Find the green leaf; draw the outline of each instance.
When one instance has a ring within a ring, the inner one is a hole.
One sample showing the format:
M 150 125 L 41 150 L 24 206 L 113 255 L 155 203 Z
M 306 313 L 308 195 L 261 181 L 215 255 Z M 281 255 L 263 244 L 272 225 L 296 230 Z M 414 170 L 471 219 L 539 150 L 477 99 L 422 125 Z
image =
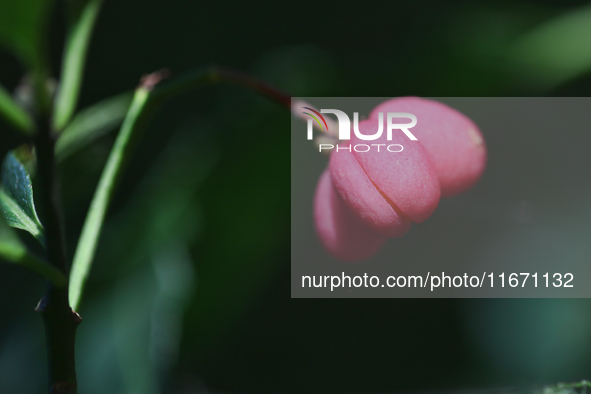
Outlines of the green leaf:
M 84 223 L 74 256 L 70 275 L 69 294 L 70 305 L 75 310 L 77 309 L 83 289 L 91 267 L 108 208 L 114 193 L 115 185 L 121 175 L 124 163 L 130 157 L 132 145 L 131 141 L 139 129 L 146 114 L 146 109 L 149 105 L 150 90 L 141 86 L 136 90 L 131 104 L 101 176 Z
M 8 91 L 2 86 L 0 86 L 0 116 L 3 117 L 20 131 L 26 134 L 32 134 L 33 130 L 33 121 L 27 112 L 19 105 L 15 102 Z
M 49 9 L 51 4 L 51 0 L 20 0 L 16 1 L 0 1 L 0 45 L 5 46 L 16 55 L 27 67 L 37 69 L 42 62 L 43 64 L 41 53 L 42 49 L 40 48 L 42 31 L 45 25 L 45 20 L 49 13 Z
M 2 184 L 0 188 L 0 207 L 7 223 L 12 227 L 21 229 L 29 232 L 43 244 L 44 243 L 43 232 L 43 228 L 36 213 L 33 197 L 33 192 L 30 178 L 24 166 L 15 156 L 11 151 L 6 157 L 2 167 Z
M 55 130 L 60 131 L 66 127 L 75 111 L 80 90 L 85 62 L 92 31 L 103 0 L 80 0 L 70 2 L 70 10 L 69 8 L 70 20 L 62 62 L 61 79 L 59 92 L 55 102 L 53 124 Z
M 61 161 L 77 150 L 86 146 L 98 138 L 118 127 L 122 122 L 129 108 L 133 94 L 128 92 L 123 94 L 104 100 L 84 110 L 79 112 L 59 138 L 56 144 L 56 157 Z
M 64 286 L 67 280 L 64 274 L 46 262 L 39 259 L 29 254 L 26 248 L 20 240 L 14 230 L 9 227 L 3 217 L 0 217 L 0 258 L 8 262 L 21 265 L 40 275 L 49 279 L 57 286 Z

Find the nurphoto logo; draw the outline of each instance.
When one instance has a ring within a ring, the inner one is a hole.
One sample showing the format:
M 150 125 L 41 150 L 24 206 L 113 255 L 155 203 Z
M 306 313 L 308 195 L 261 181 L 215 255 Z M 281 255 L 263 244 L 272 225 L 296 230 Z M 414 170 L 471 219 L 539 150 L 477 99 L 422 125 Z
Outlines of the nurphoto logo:
M 353 112 L 353 131 L 359 140 L 372 141 L 379 139 L 382 135 L 385 128 L 387 140 L 391 142 L 393 130 L 400 130 L 411 140 L 415 141 L 418 139 L 408 130 L 417 124 L 417 118 L 414 114 L 399 112 L 390 112 L 386 114 L 386 128 L 384 125 L 384 115 L 381 111 L 378 115 L 378 130 L 373 134 L 364 134 L 359 131 L 359 112 Z M 329 130 L 328 123 L 322 114 L 326 113 L 336 115 L 338 123 L 338 140 L 351 140 L 351 124 L 349 116 L 343 111 L 335 109 L 321 109 L 320 112 L 310 107 L 301 107 L 311 112 L 304 112 L 302 113 L 311 117 L 307 120 L 307 139 L 312 141 L 314 121 L 317 123 L 321 131 L 336 136 L 336 130 Z M 379 153 L 381 146 L 385 146 L 388 152 L 396 153 L 403 151 L 403 146 L 399 144 L 391 144 L 386 146 L 386 144 L 356 144 L 352 146 L 337 146 L 335 151 L 344 150 L 360 152 L 365 152 L 370 151 L 374 145 Z M 319 151 L 335 149 L 335 145 L 327 143 L 319 143 Z M 410 119 L 410 123 L 394 123 L 394 119 L 401 118 Z M 331 121 L 331 125 L 335 124 Z

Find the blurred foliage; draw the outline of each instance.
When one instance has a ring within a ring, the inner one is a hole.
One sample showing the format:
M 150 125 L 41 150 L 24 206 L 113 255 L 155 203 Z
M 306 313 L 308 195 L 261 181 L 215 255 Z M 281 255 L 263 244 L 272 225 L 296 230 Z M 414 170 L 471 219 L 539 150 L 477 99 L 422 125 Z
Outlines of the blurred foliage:
M 16 103 L 5 88 L 0 85 L 0 110 L 1 114 L 8 122 L 12 123 L 15 127 L 29 134 L 32 129 L 32 120 L 28 114 Z
M 537 394 L 569 394 L 586 393 L 589 387 L 591 387 L 591 382 L 584 380 L 580 382 L 570 383 L 560 383 L 556 385 L 546 387 L 542 390 L 538 391 Z
M 51 0 L 23 0 L 21 1 L 4 1 L 0 2 L 0 43 L 19 57 L 23 64 L 31 68 L 36 68 L 43 62 L 42 55 L 43 51 L 42 46 L 42 40 L 43 30 L 47 18 L 50 13 Z
M 119 95 L 103 100 L 79 112 L 69 125 L 62 133 L 56 144 L 56 154 L 58 161 L 64 160 L 66 158 L 77 150 L 90 144 L 95 140 L 107 133 L 111 132 L 120 126 L 130 105 L 132 97 L 132 93 L 124 93 Z
M 563 381 L 581 380 L 591 367 L 590 300 L 290 300 L 290 271 L 289 224 L 290 182 L 288 112 L 236 87 L 209 87 L 171 101 L 156 113 L 115 196 L 80 312 L 84 320 L 78 332 L 78 370 L 81 393 L 113 392 L 172 393 L 207 391 L 244 392 L 345 392 L 441 390 L 513 386 L 513 391 Z M 69 253 L 74 250 L 88 206 L 114 138 L 125 101 L 100 101 L 134 88 L 142 74 L 167 66 L 176 75 L 201 65 L 216 63 L 248 71 L 297 96 L 531 96 L 588 96 L 591 92 L 591 63 L 586 42 L 591 18 L 587 1 L 432 1 L 363 3 L 356 7 L 327 2 L 316 3 L 314 10 L 271 2 L 253 4 L 212 2 L 130 0 L 105 2 L 93 36 L 79 107 L 85 108 L 64 132 L 80 150 L 65 153 L 60 165 Z M 42 321 L 31 312 L 44 290 L 44 282 L 13 265 L 2 264 L 0 276 L 0 392 L 42 392 L 45 382 Z M 35 49 L 42 38 L 47 40 L 51 75 L 58 75 L 65 32 L 61 12 L 48 13 L 46 0 L 0 0 L 0 43 L 8 50 L 0 53 L 0 83 L 13 91 L 21 81 L 25 65 L 34 66 L 44 56 Z M 8 123 L 0 123 L 0 155 L 4 155 L 24 141 Z M 46 18 L 55 22 L 46 36 L 38 37 Z M 566 245 L 577 241 L 558 237 Z
M 65 0 L 67 17 L 67 30 L 60 77 L 60 88 L 56 95 L 52 120 L 53 128 L 60 133 L 68 124 L 76 109 L 82 83 L 84 68 L 91 35 L 102 4 L 102 0 Z
M 591 48 L 589 48 L 587 37 L 591 36 L 591 7 L 586 6 L 561 15 L 537 26 L 516 39 L 509 47 L 507 67 L 520 76 L 522 82 L 541 92 L 554 88 L 587 73 L 591 70 Z

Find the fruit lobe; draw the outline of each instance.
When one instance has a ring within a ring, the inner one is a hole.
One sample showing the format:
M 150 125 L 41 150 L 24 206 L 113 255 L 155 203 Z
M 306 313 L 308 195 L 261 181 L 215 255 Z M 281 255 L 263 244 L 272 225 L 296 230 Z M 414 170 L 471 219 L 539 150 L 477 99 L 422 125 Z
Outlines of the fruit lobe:
M 437 101 L 414 97 L 402 97 L 389 100 L 377 106 L 370 114 L 369 119 L 378 119 L 379 113 L 398 112 L 405 112 L 414 114 L 417 118 L 417 124 L 411 130 L 425 150 L 432 164 L 440 184 L 441 192 L 441 197 L 448 197 L 460 194 L 472 187 L 481 176 L 485 168 L 487 155 L 485 141 L 478 127 L 467 117 L 455 109 Z
M 364 260 L 374 255 L 381 247 L 386 238 L 374 234 L 360 226 L 343 203 L 341 198 L 334 187 L 328 170 L 324 170 L 318 182 L 314 199 L 314 215 L 317 233 L 326 249 L 336 258 L 345 262 L 351 262 Z
M 385 196 L 381 194 L 367 175 L 355 157 L 353 153 L 346 149 L 350 144 L 343 144 L 338 151 L 331 154 L 329 164 L 331 178 L 336 189 L 348 209 L 357 220 L 373 232 L 384 237 L 395 238 L 404 235 L 411 227 L 410 222 L 402 218 Z
M 419 223 L 424 221 L 431 215 L 438 205 L 440 194 L 439 182 L 426 154 L 419 142 L 410 140 L 401 132 L 393 132 L 391 141 L 387 140 L 387 133 L 383 132 L 380 138 L 372 142 L 372 144 L 383 144 L 380 151 L 372 149 L 366 152 L 354 150 L 353 154 L 369 178 L 378 190 L 384 195 L 405 215 L 414 222 Z M 373 134 L 378 128 L 378 120 L 371 118 L 359 123 L 359 131 L 364 134 Z M 385 147 L 394 144 L 403 145 L 403 151 L 395 153 L 387 151 Z M 355 135 L 350 139 L 353 146 L 366 143 Z

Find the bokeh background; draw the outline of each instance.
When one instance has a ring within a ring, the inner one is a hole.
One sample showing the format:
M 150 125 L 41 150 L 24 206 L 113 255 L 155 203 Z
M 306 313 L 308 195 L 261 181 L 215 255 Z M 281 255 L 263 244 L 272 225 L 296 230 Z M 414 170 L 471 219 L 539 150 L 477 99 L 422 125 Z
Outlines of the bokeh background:
M 234 86 L 210 86 L 169 101 L 156 112 L 121 184 L 107 222 L 85 298 L 79 311 L 84 320 L 78 331 L 78 368 L 80 393 L 311 392 L 399 392 L 503 389 L 528 390 L 552 383 L 589 378 L 591 363 L 591 302 L 587 300 L 448 300 L 382 299 L 306 300 L 290 298 L 290 172 L 288 111 Z M 166 67 L 175 75 L 212 63 L 239 69 L 269 81 L 294 96 L 587 96 L 591 91 L 591 5 L 582 1 L 459 1 L 278 3 L 107 0 L 99 18 L 89 54 L 79 108 L 135 87 L 142 74 Z M 0 268 L 0 393 L 44 392 L 45 384 L 45 354 L 42 322 L 32 310 L 45 290 L 43 280 L 5 263 Z M 73 253 L 87 208 L 116 133 L 111 133 L 60 164 L 69 254 Z M 52 14 L 48 38 L 53 76 L 58 74 L 64 31 L 60 6 Z M 0 51 L 0 83 L 13 91 L 23 75 L 23 67 L 9 51 Z M 2 154 L 24 142 L 6 123 L 0 123 L 0 149 Z

